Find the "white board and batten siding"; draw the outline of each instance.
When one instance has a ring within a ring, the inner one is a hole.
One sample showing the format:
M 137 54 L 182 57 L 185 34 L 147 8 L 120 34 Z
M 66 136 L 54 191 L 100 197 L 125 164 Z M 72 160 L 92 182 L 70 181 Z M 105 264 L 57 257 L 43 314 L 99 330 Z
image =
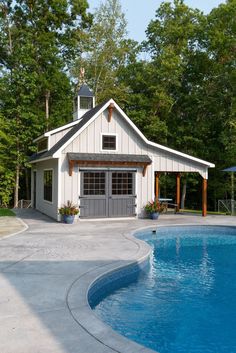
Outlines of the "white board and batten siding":
M 182 157 L 178 156 L 178 157 L 171 154 L 167 152 L 163 152 L 157 149 L 156 149 L 151 152 L 152 154 L 153 165 L 154 171 L 161 172 L 194 172 L 199 173 L 203 178 L 207 179 L 208 177 L 208 169 L 205 165 L 185 159 Z
M 65 135 L 70 131 L 72 127 L 68 128 L 67 128 L 51 135 L 50 134 L 49 140 L 50 149 L 51 148 Z
M 32 166 L 32 191 L 33 189 L 33 173 L 36 172 L 36 188 L 37 192 L 36 203 L 36 209 L 54 219 L 58 219 L 58 159 L 51 159 L 51 160 L 39 162 Z M 53 184 L 52 197 L 52 202 L 44 200 L 44 170 L 53 170 L 53 181 L 52 186 Z M 33 203 L 33 196 L 32 201 Z
M 117 150 L 109 152 L 111 153 L 126 154 L 147 154 L 147 150 L 144 145 L 140 138 L 132 131 L 132 129 L 124 119 L 117 112 L 113 112 L 112 118 L 110 123 L 108 122 L 107 117 L 107 111 L 106 111 L 98 117 L 77 137 L 64 149 L 63 153 L 71 152 L 90 153 L 109 153 L 108 151 L 102 151 L 102 134 L 113 134 L 117 136 Z
M 94 119 L 76 136 L 65 147 L 56 158 L 36 163 L 32 171 L 37 170 L 37 199 L 36 208 L 43 213 L 45 213 L 54 219 L 58 219 L 58 209 L 70 199 L 74 204 L 79 205 L 81 174 L 78 166 L 74 165 L 72 176 L 69 176 L 69 165 L 67 155 L 68 152 L 79 153 L 123 154 L 132 155 L 147 155 L 152 159 L 152 164 L 147 167 L 146 175 L 143 177 L 143 168 L 136 168 L 135 184 L 137 197 L 136 202 L 136 212 L 138 216 L 142 215 L 144 205 L 154 197 L 155 172 L 198 172 L 203 178 L 208 179 L 208 165 L 189 156 L 184 156 L 179 152 L 160 146 L 155 146 L 140 135 L 132 125 L 118 109 L 114 109 L 111 121 L 108 123 L 108 110 L 106 109 Z M 53 169 L 53 203 L 43 200 L 43 173 L 45 169 Z M 102 135 L 116 135 L 117 147 L 115 151 L 102 150 Z M 73 126 L 63 128 L 50 135 L 49 145 L 51 149 Z
M 207 178 L 207 170 L 206 166 L 197 163 L 158 149 L 158 148 L 147 145 L 137 134 L 118 112 L 114 111 L 112 117 L 111 122 L 108 122 L 107 115 L 107 111 L 101 114 L 65 148 L 62 152 L 60 168 L 61 172 L 61 202 L 65 203 L 68 199 L 73 201 L 75 204 L 79 204 L 80 186 L 80 175 L 78 166 L 74 166 L 73 175 L 69 177 L 67 154 L 68 152 L 89 153 L 105 153 L 130 154 L 149 155 L 153 162 L 147 169 L 146 175 L 143 177 L 142 172 L 142 168 L 137 168 L 136 183 L 137 207 L 137 214 L 141 216 L 144 205 L 149 201 L 154 198 L 154 171 L 167 172 L 199 172 L 203 177 Z M 102 151 L 102 134 L 113 134 L 117 136 L 117 147 L 116 151 Z
M 147 148 L 143 142 L 132 130 L 132 129 L 124 119 L 118 113 L 114 112 L 110 124 L 108 121 L 106 112 L 102 114 L 94 121 L 77 137 L 62 151 L 61 164 L 61 183 L 62 203 L 69 199 L 71 199 L 75 204 L 79 203 L 80 185 L 80 175 L 78 167 L 74 167 L 73 175 L 69 177 L 67 154 L 68 152 L 89 153 L 101 153 L 134 154 L 147 154 Z M 145 203 L 153 197 L 154 187 L 153 167 L 149 166 L 145 177 L 142 176 L 143 168 L 137 168 L 136 183 L 137 207 L 136 214 L 140 214 Z M 116 151 L 102 151 L 102 134 L 112 134 L 116 135 L 117 145 Z

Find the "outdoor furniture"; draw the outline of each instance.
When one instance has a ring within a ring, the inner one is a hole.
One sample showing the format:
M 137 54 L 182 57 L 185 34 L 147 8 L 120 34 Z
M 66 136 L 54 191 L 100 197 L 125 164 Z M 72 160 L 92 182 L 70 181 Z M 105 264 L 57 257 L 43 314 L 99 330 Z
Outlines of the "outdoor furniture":
M 175 213 L 176 213 L 178 208 L 178 204 L 171 202 L 174 200 L 170 198 L 159 198 L 159 202 L 163 205 L 164 209 L 163 212 L 167 213 L 169 207 L 172 208 L 174 208 Z
M 178 204 L 174 203 L 168 203 L 167 208 L 170 206 L 170 208 L 174 208 L 174 212 L 177 213 L 178 208 Z

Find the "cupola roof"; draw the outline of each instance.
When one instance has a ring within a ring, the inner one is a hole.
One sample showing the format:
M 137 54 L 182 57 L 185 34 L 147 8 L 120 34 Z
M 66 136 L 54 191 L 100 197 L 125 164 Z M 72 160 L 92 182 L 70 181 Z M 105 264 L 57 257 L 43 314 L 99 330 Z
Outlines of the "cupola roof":
M 87 84 L 85 84 L 85 83 L 81 85 L 78 91 L 78 96 L 85 97 L 94 97 L 94 95 L 92 91 L 90 89 Z

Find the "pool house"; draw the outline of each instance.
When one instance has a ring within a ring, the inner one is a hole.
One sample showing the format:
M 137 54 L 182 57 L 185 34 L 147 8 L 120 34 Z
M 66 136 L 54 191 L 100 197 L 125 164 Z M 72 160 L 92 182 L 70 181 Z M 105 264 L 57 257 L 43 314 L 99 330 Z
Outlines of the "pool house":
M 180 182 L 182 173 L 191 172 L 200 174 L 202 178 L 202 215 L 207 216 L 207 190 L 208 168 L 213 168 L 214 164 L 150 141 L 146 138 L 114 100 L 110 99 L 99 105 L 95 105 L 95 97 L 87 85 L 83 84 L 78 91 L 75 102 L 75 109 L 73 121 L 65 125 L 45 133 L 34 141 L 38 147 L 37 153 L 31 157 L 32 173 L 32 206 L 41 212 L 59 221 L 58 209 L 69 200 L 80 207 L 80 218 L 144 217 L 144 207 L 146 203 L 155 197 L 159 197 L 159 180 L 161 173 L 174 173 L 176 177 L 176 193 L 174 202 L 178 211 L 180 204 Z

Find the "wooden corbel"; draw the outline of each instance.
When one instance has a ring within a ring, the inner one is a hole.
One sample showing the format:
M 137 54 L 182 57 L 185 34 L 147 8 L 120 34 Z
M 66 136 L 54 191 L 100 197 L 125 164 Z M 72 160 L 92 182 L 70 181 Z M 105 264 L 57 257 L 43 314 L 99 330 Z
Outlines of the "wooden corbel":
M 74 166 L 75 162 L 74 160 L 69 160 L 69 176 L 72 176 Z
M 147 169 L 148 164 L 147 166 L 147 164 L 143 166 L 143 174 L 142 172 L 143 176 L 144 177 L 145 177 Z
M 110 123 L 111 122 L 112 114 L 114 107 L 114 103 L 110 103 L 110 105 L 108 107 L 108 122 Z

